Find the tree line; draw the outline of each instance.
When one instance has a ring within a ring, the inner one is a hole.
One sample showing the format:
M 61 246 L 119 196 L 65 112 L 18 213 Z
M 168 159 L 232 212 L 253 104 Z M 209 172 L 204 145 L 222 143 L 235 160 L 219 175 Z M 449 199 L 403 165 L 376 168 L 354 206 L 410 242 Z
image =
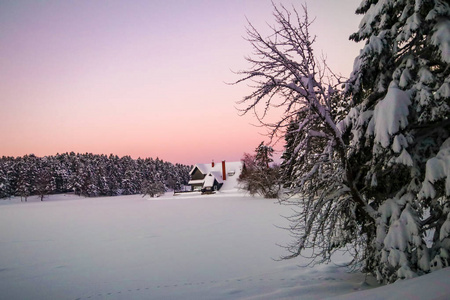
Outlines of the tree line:
M 33 195 L 39 195 L 42 201 L 45 195 L 71 192 L 88 197 L 126 195 L 139 194 L 153 194 L 152 188 L 157 187 L 158 191 L 170 189 L 176 190 L 187 184 L 189 177 L 190 166 L 166 162 L 158 158 L 133 159 L 129 156 L 119 157 L 115 155 L 100 155 L 88 153 L 82 154 L 71 152 L 52 156 L 38 157 L 32 154 L 21 157 L 8 157 L 4 156 L 0 158 L 0 198 L 5 198 L 17 196 L 26 201 L 27 197 Z

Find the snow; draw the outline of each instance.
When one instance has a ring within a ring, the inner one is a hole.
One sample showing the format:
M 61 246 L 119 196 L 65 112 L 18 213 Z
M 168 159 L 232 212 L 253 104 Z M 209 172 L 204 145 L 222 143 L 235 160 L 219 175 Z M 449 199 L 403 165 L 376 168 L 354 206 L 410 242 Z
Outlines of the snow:
M 400 153 L 402 149 L 403 149 L 408 146 L 407 140 L 406 139 L 403 134 L 399 134 L 394 137 L 394 141 L 392 146 L 392 150 L 396 153 Z
M 450 78 L 448 79 L 446 79 L 446 80 L 442 85 L 436 92 L 435 98 L 437 99 L 444 98 L 450 98 Z
M 421 23 L 420 17 L 418 13 L 415 13 L 409 17 L 408 18 L 405 25 L 404 32 L 407 34 L 406 39 L 409 39 L 410 36 L 407 36 L 412 32 L 416 32 L 419 27 L 420 27 Z
M 281 206 L 274 200 L 255 198 L 236 192 L 228 191 L 205 196 L 195 193 L 188 193 L 175 196 L 167 194 L 159 198 L 143 198 L 139 195 L 95 198 L 84 198 L 71 195 L 54 195 L 40 202 L 37 197 L 30 197 L 28 203 L 20 203 L 20 199 L 5 200 L 0 203 L 0 299 L 229 299 L 319 299 L 351 293 L 343 297 L 357 297 L 361 299 L 377 299 L 388 289 L 387 296 L 405 294 L 409 290 L 395 288 L 410 285 L 406 282 L 362 292 L 363 297 L 354 291 L 377 286 L 372 282 L 362 284 L 365 275 L 357 273 L 348 273 L 346 269 L 334 264 L 323 265 L 312 268 L 298 266 L 307 263 L 305 259 L 274 261 L 286 252 L 275 244 L 285 244 L 291 241 L 288 232 L 275 226 L 286 226 L 286 220 L 279 215 L 288 215 L 292 212 L 288 206 Z M 450 276 L 450 269 L 445 269 L 414 281 L 419 297 L 426 291 L 426 299 L 439 299 L 450 292 L 447 282 Z M 334 257 L 336 263 L 348 262 L 349 258 L 344 253 Z M 420 282 L 426 282 L 426 288 L 420 288 Z
M 395 82 L 391 82 L 386 95 L 385 98 L 378 103 L 375 108 L 373 117 L 374 127 L 375 141 L 381 144 L 386 149 L 390 144 L 391 136 L 397 133 L 400 129 L 404 129 L 408 123 L 407 117 L 409 113 L 408 107 L 411 103 L 408 95 L 406 92 L 399 89 Z
M 428 68 L 423 67 L 419 70 L 418 75 L 420 78 L 420 82 L 425 84 L 430 85 L 434 82 L 434 77 L 432 73 L 428 70 Z
M 440 51 L 442 61 L 447 62 L 445 63 L 450 63 L 450 20 L 447 18 L 441 18 L 435 26 L 433 35 L 431 36 L 431 40 L 432 44 L 438 47 Z
M 375 4 L 371 4 L 371 5 L 369 9 L 364 15 L 361 21 L 359 26 L 360 30 L 363 35 L 370 34 L 370 27 L 374 21 L 376 17 L 380 14 L 389 1 L 387 0 L 380 0 Z
M 373 52 L 379 54 L 382 52 L 383 48 L 383 44 L 382 39 L 377 36 L 372 35 L 369 40 L 368 44 L 363 48 L 363 50 L 362 54 L 364 55 L 368 55 L 372 53 Z
M 429 105 L 431 98 L 431 94 L 428 89 L 424 88 L 419 92 L 419 102 L 420 106 L 424 106 L 422 107 Z
M 411 76 L 410 72 L 408 68 L 405 68 L 402 73 L 401 78 L 400 76 L 399 86 L 402 88 L 408 87 L 407 86 L 411 80 Z
M 337 297 L 331 298 L 333 300 L 350 300 L 373 299 L 393 300 L 402 299 L 426 299 L 443 300 L 448 299 L 449 295 L 448 287 L 448 283 L 450 279 L 450 268 L 443 269 L 424 276 L 402 281 L 380 288 L 362 291 L 354 293 L 342 295 Z
M 386 200 L 380 207 L 378 211 L 380 215 L 379 223 L 377 229 L 377 247 L 383 246 L 381 261 L 389 264 L 394 267 L 400 266 L 397 275 L 401 278 L 412 278 L 418 275 L 409 269 L 408 262 L 407 253 L 410 253 L 412 248 L 418 249 L 418 253 L 419 259 L 425 260 L 424 256 L 426 251 L 421 252 L 422 242 L 418 225 L 419 219 L 409 203 L 414 198 L 413 194 L 407 193 L 399 199 L 395 198 Z M 429 270 L 429 267 L 425 265 L 426 261 L 420 261 L 425 270 Z M 406 207 L 401 211 L 403 204 Z M 385 232 L 388 227 L 388 233 Z
M 410 155 L 406 150 L 407 149 L 403 149 L 399 157 L 393 158 L 393 163 L 403 164 L 407 166 L 413 166 L 413 161 Z
M 450 197 L 450 138 L 447 138 L 441 146 L 439 151 L 436 156 L 428 160 L 426 164 L 426 168 L 425 179 L 422 185 L 422 188 L 419 194 L 421 198 L 434 197 L 435 191 L 433 184 L 441 179 L 445 179 L 445 187 L 446 195 Z
M 448 240 L 450 236 L 450 213 L 442 226 L 440 232 L 439 239 L 442 243 L 447 242 L 448 244 Z M 448 246 L 450 245 L 446 245 L 443 247 Z

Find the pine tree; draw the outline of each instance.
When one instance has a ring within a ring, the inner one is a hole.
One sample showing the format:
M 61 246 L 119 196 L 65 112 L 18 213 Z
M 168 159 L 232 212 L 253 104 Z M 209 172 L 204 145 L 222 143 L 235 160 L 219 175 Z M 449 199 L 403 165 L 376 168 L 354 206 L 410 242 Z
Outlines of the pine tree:
M 269 168 L 269 163 L 273 162 L 272 156 L 274 151 L 272 147 L 264 144 L 264 142 L 261 142 L 259 146 L 255 149 L 256 154 L 255 159 L 258 166 L 264 168 Z
M 21 201 L 27 201 L 28 196 L 32 195 L 33 183 L 34 185 L 33 167 L 33 163 L 29 156 L 25 156 L 22 158 L 18 158 L 15 166 L 16 172 L 16 186 L 15 195 L 21 196 Z
M 12 158 L 7 157 L 3 156 L 0 161 L 0 199 L 3 198 L 7 198 L 13 196 L 14 193 L 13 190 L 14 173 L 13 171 L 14 159 Z
M 33 186 L 33 193 L 38 195 L 41 201 L 43 201 L 44 197 L 54 192 L 56 188 L 55 178 L 52 172 L 52 167 L 51 169 L 52 164 L 51 159 L 46 157 L 36 160 L 35 178 Z
M 54 158 L 52 157 L 48 158 L 52 160 L 51 167 L 55 182 L 55 191 L 58 193 L 64 193 L 68 192 L 72 190 L 69 184 L 70 175 L 71 173 L 70 162 L 69 157 L 67 153 L 64 154 L 57 154 Z
M 427 0 L 419 1 L 406 0 L 405 1 L 363 1 L 356 12 L 364 15 L 359 30 L 350 37 L 356 41 L 365 41 L 365 45 L 356 59 L 354 69 L 346 89 L 352 100 L 352 108 L 340 127 L 351 149 L 348 153 L 349 162 L 361 167 L 357 174 L 360 189 L 380 215 L 377 222 L 376 239 L 368 247 L 371 259 L 365 259 L 366 270 L 377 273 L 380 280 L 389 282 L 422 274 L 430 271 L 430 261 L 439 256 L 439 265 L 449 265 L 448 256 L 439 254 L 450 250 L 441 239 L 442 225 L 448 216 L 448 198 L 450 194 L 450 173 L 449 169 L 450 149 L 450 8 L 448 2 Z M 432 229 L 436 232 L 430 249 L 425 243 L 424 235 Z

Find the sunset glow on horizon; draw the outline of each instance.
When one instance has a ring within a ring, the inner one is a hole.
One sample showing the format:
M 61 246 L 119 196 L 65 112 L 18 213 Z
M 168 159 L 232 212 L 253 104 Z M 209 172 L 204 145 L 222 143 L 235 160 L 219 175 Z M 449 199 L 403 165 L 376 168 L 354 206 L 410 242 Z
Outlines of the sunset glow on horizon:
M 160 159 L 174 163 L 190 164 L 224 160 L 239 161 L 245 152 L 252 152 L 261 141 L 268 141 L 265 129 L 251 125 L 258 122 L 252 115 L 239 116 L 236 103 L 252 91 L 246 84 L 228 85 L 240 78 L 233 72 L 248 68 L 245 56 L 251 55 L 251 45 L 245 40 L 247 19 L 261 32 L 267 30 L 268 24 L 273 24 L 271 0 L 191 1 L 125 1 L 121 0 L 103 1 L 0 1 L 0 156 L 21 156 L 32 153 L 38 156 L 54 155 L 67 152 L 90 153 Z M 360 45 L 348 40 L 349 35 L 357 31 L 360 17 L 354 14 L 360 0 L 339 1 L 307 1 L 310 18 L 316 18 L 310 30 L 317 36 L 316 55 L 324 53 L 331 68 L 345 76 L 349 75 Z M 293 3 L 298 9 L 305 1 L 274 1 L 290 7 Z M 274 147 L 281 151 L 283 144 Z

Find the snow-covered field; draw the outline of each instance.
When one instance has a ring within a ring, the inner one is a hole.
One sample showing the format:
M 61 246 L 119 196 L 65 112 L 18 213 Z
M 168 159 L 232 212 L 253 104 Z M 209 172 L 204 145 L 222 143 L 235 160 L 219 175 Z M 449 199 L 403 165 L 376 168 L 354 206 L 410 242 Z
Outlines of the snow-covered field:
M 249 299 L 319 299 L 351 293 L 345 297 L 372 299 L 389 287 L 386 297 L 399 294 L 394 293 L 411 292 L 411 287 L 396 288 L 397 284 L 362 292 L 370 295 L 359 296 L 355 291 L 372 287 L 361 283 L 365 280 L 362 274 L 352 274 L 334 264 L 319 266 L 313 268 L 297 266 L 305 262 L 301 260 L 276 261 L 285 251 L 276 244 L 285 244 L 290 241 L 289 233 L 276 227 L 286 225 L 286 221 L 280 215 L 290 215 L 290 208 L 278 204 L 273 200 L 254 198 L 235 192 L 210 195 L 186 194 L 175 196 L 168 194 L 159 198 L 143 198 L 139 195 L 101 198 L 84 198 L 71 195 L 52 196 L 43 203 L 32 197 L 26 204 L 17 199 L 0 201 L 0 299 Z M 427 299 L 444 299 L 450 292 L 447 286 L 450 278 L 450 270 L 443 270 L 411 282 L 418 291 L 413 294 L 422 300 L 420 292 L 426 291 Z M 336 257 L 336 262 L 341 263 L 349 259 L 345 255 Z M 420 282 L 425 282 L 428 288 L 420 288 Z

